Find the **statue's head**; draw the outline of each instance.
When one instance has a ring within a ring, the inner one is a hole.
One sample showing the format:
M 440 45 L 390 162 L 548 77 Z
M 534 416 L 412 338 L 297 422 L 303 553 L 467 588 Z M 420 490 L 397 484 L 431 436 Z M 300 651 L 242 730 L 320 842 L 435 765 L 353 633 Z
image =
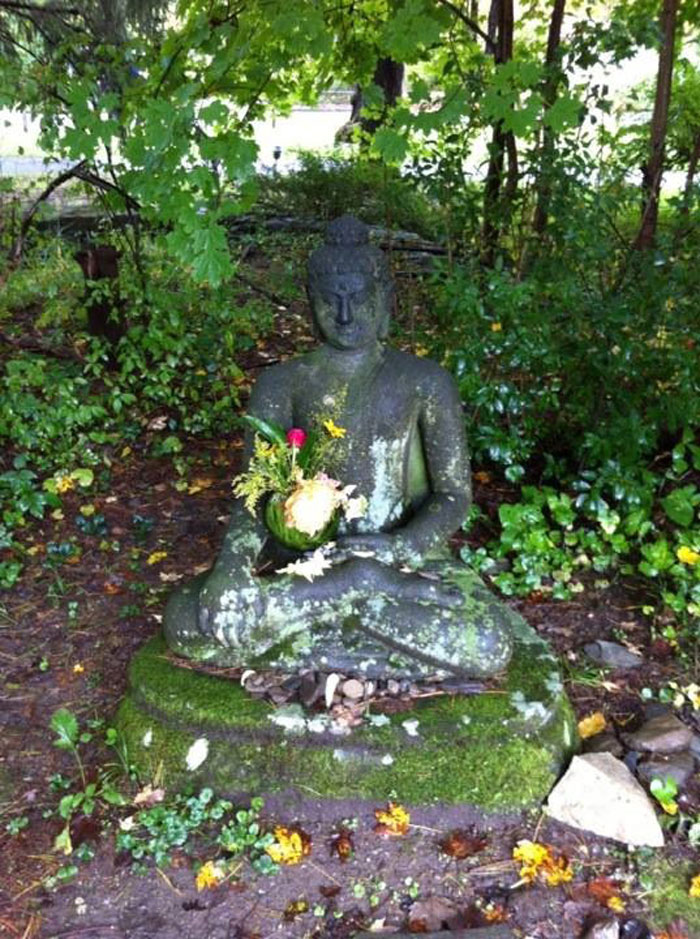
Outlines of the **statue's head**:
M 368 227 L 352 216 L 345 215 L 328 224 L 324 243 L 310 256 L 308 292 L 315 325 L 322 338 L 330 345 L 343 350 L 352 350 L 367 347 L 386 337 L 393 298 L 393 286 L 385 256 L 381 250 L 370 244 Z

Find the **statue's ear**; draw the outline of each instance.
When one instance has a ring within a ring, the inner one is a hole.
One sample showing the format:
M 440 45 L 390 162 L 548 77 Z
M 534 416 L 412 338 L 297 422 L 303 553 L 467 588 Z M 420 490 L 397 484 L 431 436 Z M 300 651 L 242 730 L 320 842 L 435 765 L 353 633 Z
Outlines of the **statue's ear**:
M 391 316 L 394 309 L 396 300 L 394 284 L 391 282 L 384 287 L 384 299 L 382 312 L 377 332 L 377 338 L 384 341 L 388 336 Z
M 308 284 L 307 283 L 306 290 L 307 298 L 309 306 L 312 326 L 312 333 L 315 339 L 322 340 L 322 335 L 319 329 L 315 309 L 315 303 L 313 298 L 313 294 Z

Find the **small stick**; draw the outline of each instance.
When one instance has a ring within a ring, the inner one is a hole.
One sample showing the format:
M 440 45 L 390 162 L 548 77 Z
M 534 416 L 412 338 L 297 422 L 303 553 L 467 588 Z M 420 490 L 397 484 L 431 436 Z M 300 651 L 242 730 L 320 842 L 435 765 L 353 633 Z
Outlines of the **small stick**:
M 332 875 L 328 872 L 313 862 L 310 858 L 306 858 L 306 862 L 318 872 L 325 876 L 337 885 L 337 886 L 342 887 L 342 883 Z
M 155 867 L 157 872 L 165 882 L 172 891 L 179 896 L 183 895 L 182 891 L 174 885 L 170 879 L 160 867 Z

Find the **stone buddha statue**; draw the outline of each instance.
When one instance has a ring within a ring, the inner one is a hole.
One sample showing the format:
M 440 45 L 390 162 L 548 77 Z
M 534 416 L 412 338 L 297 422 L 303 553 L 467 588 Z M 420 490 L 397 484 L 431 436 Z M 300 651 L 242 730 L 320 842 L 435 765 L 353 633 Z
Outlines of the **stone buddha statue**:
M 163 623 L 167 642 L 175 654 L 221 666 L 273 667 L 292 671 L 305 668 L 354 673 L 364 677 L 489 677 L 503 670 L 511 656 L 510 610 L 489 593 L 476 575 L 451 556 L 446 541 L 464 522 L 471 501 L 470 474 L 461 404 L 452 376 L 434 362 L 393 349 L 386 342 L 394 291 L 384 254 L 369 243 L 367 226 L 348 215 L 329 224 L 324 244 L 310 256 L 308 291 L 313 321 L 320 343 L 313 351 L 265 370 L 253 388 L 248 413 L 286 428 L 310 427 L 321 406 L 332 409 L 345 433 L 333 474 L 367 499 L 365 516 L 341 523 L 334 545 L 326 554 L 331 566 L 311 582 L 286 573 L 260 574 L 260 559 L 271 547 L 262 515 L 251 516 L 240 499 L 234 502 L 229 529 L 215 567 L 177 590 L 170 599 Z M 251 453 L 252 433 L 247 441 L 247 459 Z

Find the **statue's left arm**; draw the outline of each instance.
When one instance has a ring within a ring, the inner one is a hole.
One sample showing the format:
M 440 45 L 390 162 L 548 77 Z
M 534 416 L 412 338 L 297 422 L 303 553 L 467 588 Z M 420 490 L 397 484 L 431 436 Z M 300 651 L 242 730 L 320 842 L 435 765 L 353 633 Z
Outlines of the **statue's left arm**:
M 452 376 L 434 363 L 425 363 L 425 373 L 420 376 L 419 399 L 419 427 L 430 491 L 425 501 L 414 515 L 403 527 L 387 533 L 342 538 L 342 548 L 374 550 L 378 558 L 388 563 L 407 563 L 416 567 L 430 550 L 443 544 L 461 525 L 466 517 L 471 500 L 471 477 L 461 402 Z

